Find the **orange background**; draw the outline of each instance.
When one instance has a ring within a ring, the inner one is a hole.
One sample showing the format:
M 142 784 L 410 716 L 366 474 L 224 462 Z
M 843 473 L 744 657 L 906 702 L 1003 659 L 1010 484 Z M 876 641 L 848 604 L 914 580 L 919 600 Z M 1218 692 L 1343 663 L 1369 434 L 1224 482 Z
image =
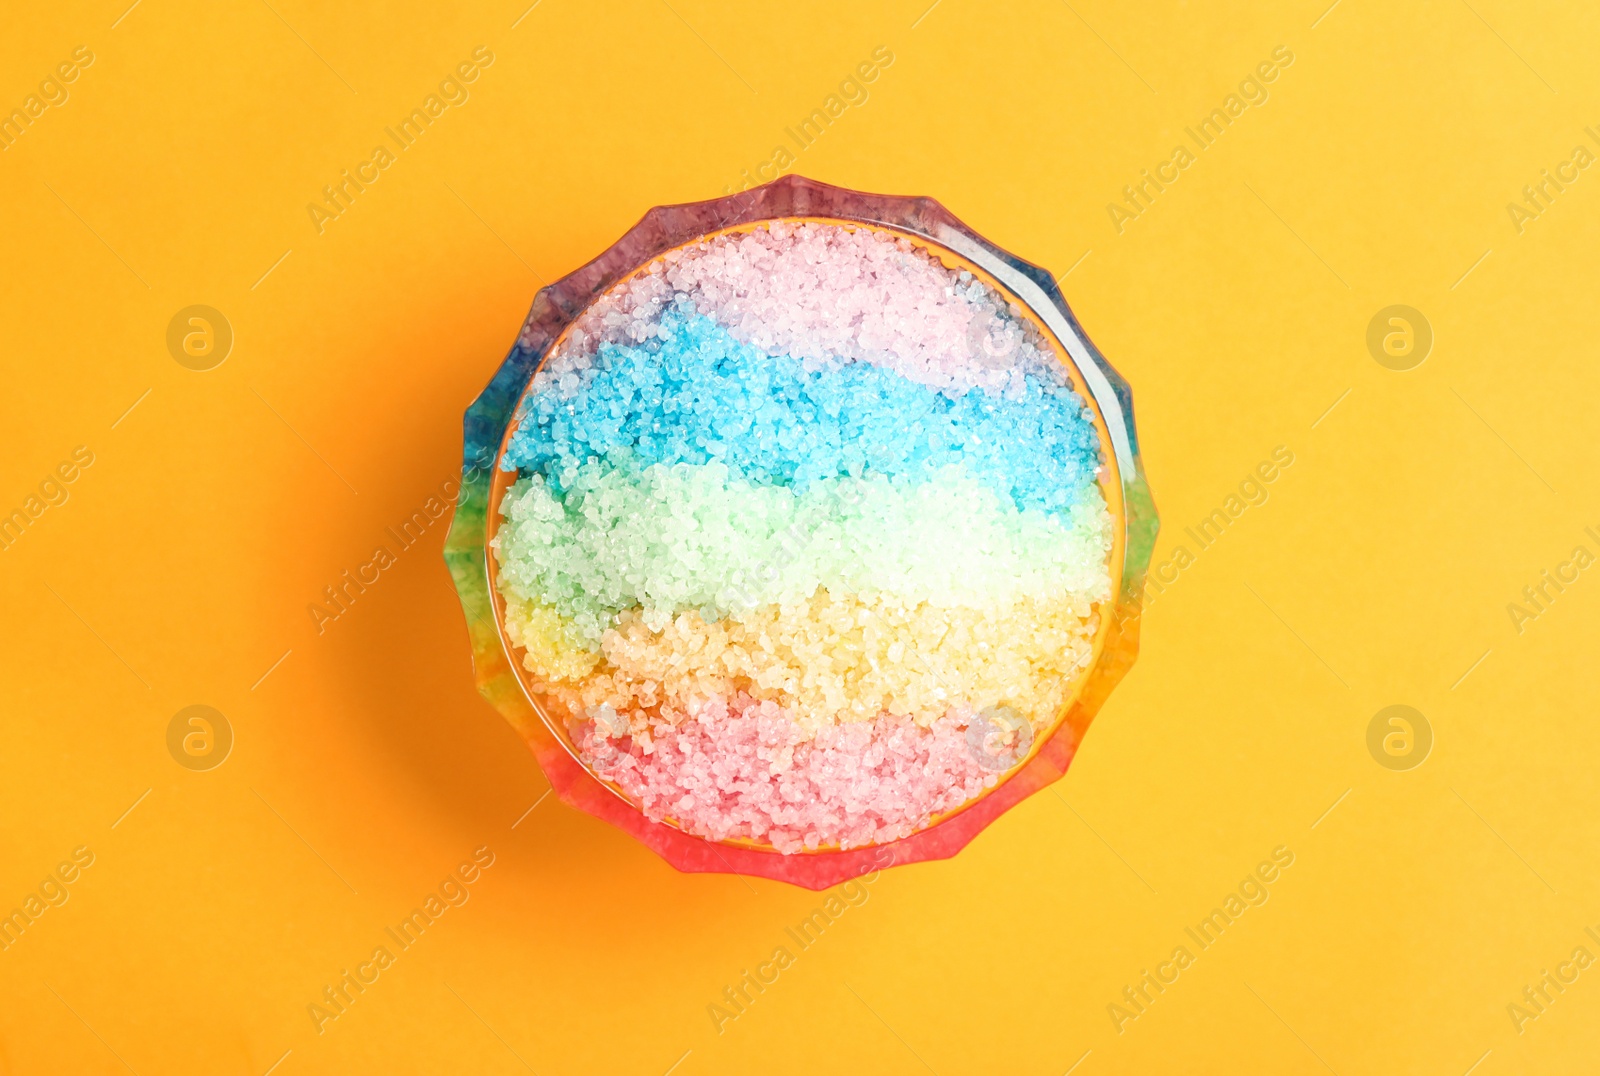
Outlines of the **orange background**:
M 1585 170 L 1519 228 L 1506 207 L 1600 129 L 1599 15 L 1546 3 L 1301 4 L 834 3 L 768 10 L 699 0 L 319 7 L 299 0 L 112 2 L 17 9 L 0 44 L 0 110 L 16 109 L 80 45 L 96 58 L 0 157 L 4 225 L 0 512 L 21 506 L 80 444 L 95 459 L 1 556 L 1 911 L 22 906 L 56 864 L 85 845 L 94 861 L 0 958 L 0 1072 L 446 1072 L 1075 1072 L 1583 1072 L 1600 1049 L 1600 971 L 1587 970 L 1521 1031 L 1507 1007 L 1600 929 L 1595 652 L 1600 585 L 1585 571 L 1519 632 L 1506 608 L 1599 528 L 1592 313 L 1600 234 L 1600 178 Z M 609 246 L 648 206 L 722 194 L 882 45 L 896 58 L 794 167 L 828 183 L 939 199 L 992 240 L 1055 271 L 1089 334 L 1134 385 L 1146 465 L 1164 521 L 1158 563 L 1279 444 L 1296 462 L 1148 610 L 1140 660 L 1100 715 L 1065 781 L 1011 811 L 954 860 L 888 870 L 736 1020 L 719 1029 L 706 1010 L 828 898 L 766 881 L 679 875 L 621 833 L 556 803 L 521 742 L 473 689 L 465 627 L 440 556 L 443 519 L 320 635 L 306 609 L 458 469 L 461 413 L 503 358 L 536 290 Z M 1296 856 L 1254 907 L 1120 1033 L 1107 1009 L 1279 845 Z M 319 234 L 307 209 L 481 45 L 495 56 L 469 91 Z M 478 847 L 493 866 L 321 1034 L 307 1010 Z M 1281 45 L 1296 58 L 1223 136 L 1119 233 L 1107 209 Z M 1427 361 L 1404 373 L 1379 366 L 1364 342 L 1373 314 L 1399 302 L 1424 312 L 1436 336 Z M 1435 736 L 1427 761 L 1403 773 L 1379 765 L 1365 745 L 1372 715 L 1396 702 L 1419 709 Z M 235 334 L 226 362 L 195 372 L 167 352 L 168 321 L 195 303 L 221 310 Z M 225 762 L 199 773 L 168 754 L 168 722 L 194 703 L 220 710 L 235 736 Z

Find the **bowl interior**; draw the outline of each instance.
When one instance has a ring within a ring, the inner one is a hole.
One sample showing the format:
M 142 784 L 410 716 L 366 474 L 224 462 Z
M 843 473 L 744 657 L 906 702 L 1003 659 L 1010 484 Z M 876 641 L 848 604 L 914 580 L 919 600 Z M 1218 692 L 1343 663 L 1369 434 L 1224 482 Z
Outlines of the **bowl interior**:
M 1090 410 L 1100 447 L 1101 465 L 1097 480 L 1112 520 L 1112 543 L 1107 565 L 1113 588 L 1112 598 L 1093 606 L 1097 624 L 1089 663 L 1077 673 L 1054 719 L 1043 733 L 1036 735 L 1027 753 L 1001 774 L 993 788 L 951 810 L 934 816 L 923 831 L 976 805 L 992 795 L 1058 735 L 1081 735 L 1081 729 L 1064 728 L 1067 717 L 1101 661 L 1114 625 L 1113 608 L 1117 603 L 1127 549 L 1127 532 L 1123 477 L 1107 423 L 1099 404 L 1067 349 L 1033 308 L 981 266 L 930 238 L 884 224 L 829 216 L 785 216 L 739 224 L 707 232 L 643 262 L 611 283 L 607 292 L 645 273 L 650 265 L 672 254 L 722 235 L 745 233 L 778 221 L 790 224 L 819 223 L 882 232 L 908 241 L 950 269 L 970 272 L 1011 302 L 1012 314 L 1030 322 L 1067 374 L 1076 393 Z M 505 601 L 498 587 L 498 562 L 490 546 L 501 523 L 501 502 L 519 476 L 500 467 L 535 379 L 531 377 L 501 437 L 490 482 L 485 530 L 484 558 L 496 628 L 524 695 L 555 739 L 590 776 L 628 805 L 638 807 L 617 785 L 584 764 L 563 720 L 551 713 L 523 663 L 523 650 L 511 643 L 505 627 Z M 541 357 L 541 363 L 563 345 L 579 319 L 575 316 Z M 768 843 L 746 838 L 731 838 L 717 843 L 770 851 Z M 839 850 L 835 846 L 824 845 L 795 855 L 815 855 Z M 670 816 L 663 823 L 682 829 Z

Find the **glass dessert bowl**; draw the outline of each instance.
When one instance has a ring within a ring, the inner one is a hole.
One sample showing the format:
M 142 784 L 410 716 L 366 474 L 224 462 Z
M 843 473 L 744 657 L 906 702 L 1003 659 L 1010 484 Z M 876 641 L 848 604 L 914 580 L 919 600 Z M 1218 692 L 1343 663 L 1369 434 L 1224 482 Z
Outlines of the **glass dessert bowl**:
M 866 195 L 789 177 L 727 199 L 655 209 L 601 257 L 539 293 L 512 353 L 467 415 L 463 491 L 445 551 L 470 621 L 480 687 L 525 736 L 562 800 L 625 828 L 682 870 L 740 871 L 820 888 L 883 865 L 952 855 L 1004 810 L 1063 774 L 1095 711 L 1136 654 L 1137 604 L 1157 525 L 1140 466 L 1127 387 L 1084 336 L 1048 274 L 995 248 L 930 200 Z

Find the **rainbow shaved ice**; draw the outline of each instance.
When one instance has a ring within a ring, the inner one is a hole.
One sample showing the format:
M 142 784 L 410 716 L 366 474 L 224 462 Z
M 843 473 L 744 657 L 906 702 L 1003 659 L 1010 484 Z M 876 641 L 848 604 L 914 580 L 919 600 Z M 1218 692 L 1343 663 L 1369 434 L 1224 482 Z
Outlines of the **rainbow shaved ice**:
M 648 817 L 714 840 L 748 839 L 785 853 L 895 841 L 985 793 L 1005 771 L 988 749 L 997 720 L 1022 747 L 1051 729 L 1092 661 L 1101 605 L 1110 600 L 1114 523 L 1099 484 L 1104 466 L 1094 419 L 1047 340 L 992 286 L 894 235 L 865 226 L 772 222 L 672 251 L 613 287 L 581 315 L 540 367 L 520 408 L 500 466 L 517 474 L 492 543 L 506 631 L 548 713 L 564 722 L 584 764 L 635 801 Z

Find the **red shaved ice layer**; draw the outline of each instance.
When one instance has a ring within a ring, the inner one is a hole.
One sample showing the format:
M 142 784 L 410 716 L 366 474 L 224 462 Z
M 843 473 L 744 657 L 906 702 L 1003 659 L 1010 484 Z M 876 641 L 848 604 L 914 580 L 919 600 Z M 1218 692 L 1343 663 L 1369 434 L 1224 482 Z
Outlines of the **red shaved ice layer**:
M 908 718 L 890 716 L 827 727 L 812 738 L 777 704 L 740 693 L 730 700 L 712 699 L 681 725 L 659 727 L 647 753 L 637 740 L 610 740 L 599 722 L 585 722 L 577 734 L 582 761 L 633 797 L 652 821 L 670 819 L 687 830 L 720 840 L 744 838 L 767 842 L 783 854 L 815 849 L 827 843 L 847 848 L 899 839 L 925 826 L 932 816 L 958 807 L 996 784 L 997 774 L 979 764 L 967 745 L 966 720 L 946 715 L 924 728 Z

